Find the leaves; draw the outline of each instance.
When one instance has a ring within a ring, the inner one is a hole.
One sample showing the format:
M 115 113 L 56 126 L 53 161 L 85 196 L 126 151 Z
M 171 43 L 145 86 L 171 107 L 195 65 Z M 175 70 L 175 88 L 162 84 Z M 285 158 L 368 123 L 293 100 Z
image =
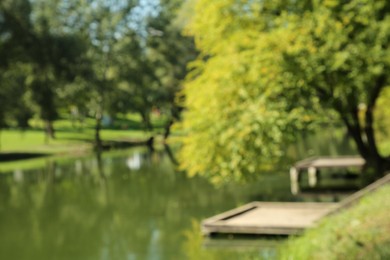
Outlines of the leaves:
M 371 92 L 376 91 L 378 77 L 382 77 L 389 68 L 389 40 L 388 5 L 384 1 L 298 1 L 240 1 L 236 0 L 204 1 L 196 1 L 195 14 L 187 30 L 194 37 L 201 54 L 194 64 L 194 71 L 188 76 L 184 91 L 186 111 L 180 129 L 185 132 L 181 154 L 182 166 L 192 174 L 203 174 L 219 180 L 239 179 L 261 171 L 263 166 L 273 162 L 283 153 L 286 143 L 294 139 L 295 132 L 309 127 L 313 122 L 324 117 L 323 113 L 333 110 L 352 119 L 351 111 L 357 111 L 360 103 L 370 103 Z M 383 11 L 387 14 L 381 18 Z

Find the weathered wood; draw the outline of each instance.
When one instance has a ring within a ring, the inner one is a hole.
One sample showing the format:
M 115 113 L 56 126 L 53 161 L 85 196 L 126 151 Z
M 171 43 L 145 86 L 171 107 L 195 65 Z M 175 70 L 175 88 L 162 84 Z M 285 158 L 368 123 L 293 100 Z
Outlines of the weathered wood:
M 311 203 L 267 202 L 252 202 L 237 208 L 217 215 L 202 222 L 202 230 L 204 234 L 220 233 L 237 234 L 260 234 L 285 235 L 298 234 L 307 228 L 313 227 L 318 221 L 324 217 L 338 212 L 353 205 L 361 199 L 365 195 L 385 185 L 390 183 L 390 173 L 384 177 L 361 190 L 355 193 L 338 203 Z
M 313 157 L 305 159 L 294 164 L 294 166 L 290 168 L 290 172 L 291 192 L 296 195 L 299 191 L 300 172 L 307 169 L 308 175 L 309 186 L 312 187 L 316 186 L 317 182 L 317 174 L 320 169 L 335 168 L 364 167 L 365 161 L 363 158 L 355 156 L 342 156 L 338 157 Z
M 305 228 L 313 226 L 316 221 L 332 210 L 337 207 L 337 203 L 309 203 L 259 202 L 253 202 L 243 206 L 208 219 L 202 223 L 202 229 L 205 234 L 218 233 L 262 234 L 276 234 L 287 235 L 300 233 Z
M 296 163 L 293 167 L 299 170 L 310 169 L 308 168 L 313 167 L 317 169 L 326 168 L 337 168 L 356 167 L 360 167 L 364 165 L 365 164 L 365 160 L 363 158 L 355 156 L 341 156 L 339 157 L 314 157 L 303 160 Z

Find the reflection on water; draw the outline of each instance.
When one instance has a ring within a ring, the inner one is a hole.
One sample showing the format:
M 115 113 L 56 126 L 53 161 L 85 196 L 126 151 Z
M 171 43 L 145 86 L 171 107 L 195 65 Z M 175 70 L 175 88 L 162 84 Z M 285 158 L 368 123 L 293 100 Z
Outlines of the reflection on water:
M 183 245 L 183 250 L 186 254 L 186 259 L 193 260 L 214 260 L 237 259 L 276 259 L 278 247 L 282 245 L 285 240 L 274 238 L 270 238 L 248 237 L 244 238 L 244 237 L 239 238 L 230 236 L 226 237 L 222 236 L 216 239 L 203 238 L 199 232 L 200 226 L 199 222 L 192 220 L 192 227 L 185 231 L 185 238 Z
M 127 165 L 129 169 L 134 170 L 139 170 L 141 166 L 141 155 L 138 153 L 136 153 L 131 156 L 127 158 Z
M 176 172 L 166 153 L 153 153 L 137 150 L 127 150 L 110 154 L 105 154 L 81 158 L 56 160 L 48 159 L 44 168 L 24 171 L 16 169 L 12 172 L 0 175 L 0 259 L 189 259 L 196 259 L 197 254 L 211 254 L 216 259 L 227 259 L 216 257 L 243 256 L 254 253 L 250 250 L 218 250 L 205 248 L 203 244 L 190 240 L 189 233 L 202 239 L 198 228 L 194 229 L 192 221 L 199 223 L 202 219 L 253 200 L 292 200 L 289 190 L 287 173 L 263 176 L 261 182 L 248 184 L 237 184 L 216 188 L 202 178 L 188 178 L 185 174 Z M 261 254 L 258 249 L 255 254 Z
M 289 148 L 287 152 L 289 157 L 280 164 L 281 168 L 260 176 L 257 180 L 247 184 L 236 183 L 219 187 L 213 186 L 206 180 L 199 177 L 189 178 L 183 173 L 175 171 L 171 153 L 156 152 L 152 153 L 147 150 L 130 150 L 71 159 L 47 159 L 46 166 L 38 169 L 22 171 L 17 169 L 9 173 L 0 174 L 0 259 L 193 259 L 241 259 L 257 257 L 271 259 L 276 256 L 278 245 L 284 241 L 229 239 L 205 240 L 200 233 L 199 223 L 203 219 L 252 201 L 313 201 L 313 196 L 302 194 L 297 197 L 291 196 L 288 169 L 294 160 L 299 160 L 310 155 L 321 155 L 350 154 L 347 144 L 340 144 L 344 150 L 331 149 L 329 153 L 324 150 L 329 141 L 325 138 L 318 138 L 318 142 L 313 141 Z M 320 181 L 325 193 L 314 194 L 314 201 L 336 201 L 344 196 L 326 193 L 326 185 L 335 186 L 325 179 Z M 315 147 L 318 151 L 309 150 L 308 147 Z

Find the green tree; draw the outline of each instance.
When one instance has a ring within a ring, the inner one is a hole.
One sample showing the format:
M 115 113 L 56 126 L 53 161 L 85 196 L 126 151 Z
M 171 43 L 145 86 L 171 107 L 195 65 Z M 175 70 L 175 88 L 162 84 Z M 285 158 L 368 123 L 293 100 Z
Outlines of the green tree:
M 26 29 L 30 26 L 28 17 L 31 11 L 31 7 L 28 0 L 24 0 L 10 1 L 7 0 L 0 2 L 0 76 L 1 80 L 0 93 L 0 126 L 2 127 L 6 125 L 6 121 L 11 117 L 11 113 L 18 117 L 16 114 L 19 114 L 19 117 L 23 117 L 21 114 L 24 106 L 22 100 L 24 84 L 24 78 L 21 72 L 24 71 L 22 63 L 26 61 L 26 54 L 25 49 L 28 48 L 30 41 L 26 34 Z M 19 105 L 15 109 L 15 104 Z
M 180 1 L 160 1 L 155 7 L 153 12 L 143 16 L 135 33 L 134 37 L 129 37 L 118 43 L 120 53 L 117 60 L 118 70 L 120 73 L 120 81 L 118 94 L 120 99 L 115 105 L 140 114 L 142 118 L 145 129 L 150 130 L 153 128 L 151 122 L 150 115 L 153 110 L 158 110 L 166 119 L 166 127 L 165 136 L 168 136 L 170 128 L 174 120 L 178 119 L 181 109 L 175 101 L 176 94 L 181 88 L 181 82 L 186 73 L 186 66 L 189 60 L 193 59 L 195 55 L 194 45 L 190 37 L 186 37 L 181 34 L 182 27 L 177 20 L 177 12 L 180 7 Z
M 8 67 L 8 69 L 2 73 L 1 78 L 2 85 L 0 89 L 0 101 L 2 108 L 0 110 L 2 114 L 1 118 L 3 126 L 16 126 L 22 129 L 29 127 L 28 121 L 32 118 L 36 109 L 32 99 L 32 94 L 26 83 L 26 76 L 30 67 L 23 63 L 17 63 Z
M 329 1 L 313 6 L 313 11 L 288 27 L 288 33 L 291 37 L 289 44 L 284 51 L 283 70 L 291 74 L 294 79 L 303 81 L 302 89 L 308 91 L 306 95 L 317 97 L 318 102 L 322 107 L 336 111 L 353 139 L 360 154 L 379 175 L 390 168 L 390 161 L 379 153 L 374 130 L 374 113 L 378 100 L 384 89 L 390 85 L 388 74 L 390 67 L 390 3 L 386 1 L 357 1 L 341 2 Z
M 65 66 L 57 66 L 53 67 L 63 73 L 66 79 L 61 87 L 56 89 L 56 93 L 62 103 L 67 107 L 72 107 L 81 112 L 85 111 L 95 118 L 95 142 L 97 149 L 103 145 L 100 135 L 102 116 L 107 113 L 117 113 L 112 109 L 117 108 L 118 98 L 119 67 L 117 61 L 123 53 L 119 53 L 119 45 L 133 36 L 132 19 L 132 11 L 138 1 L 128 1 L 124 2 L 119 0 L 103 1 L 97 0 L 72 2 L 59 0 L 55 1 L 57 9 L 51 7 L 59 17 L 53 21 L 50 29 L 68 36 L 73 36 L 74 43 L 70 37 L 68 42 L 63 39 L 59 42 L 70 47 L 70 53 L 64 52 L 67 58 Z M 133 53 L 126 53 L 127 57 L 133 55 Z
M 118 59 L 120 59 L 120 54 L 118 44 L 125 40 L 134 36 L 133 30 L 129 25 L 131 20 L 132 10 L 136 5 L 138 1 L 129 1 L 125 4 L 121 1 L 111 1 L 107 2 L 99 1 L 95 1 L 91 7 L 83 7 L 82 12 L 88 12 L 87 22 L 82 25 L 88 27 L 83 29 L 89 45 L 87 56 L 91 63 L 92 74 L 86 79 L 90 85 L 89 92 L 89 110 L 94 114 L 95 120 L 95 143 L 98 150 L 102 146 L 100 134 L 102 118 L 104 113 L 109 111 L 117 101 L 117 97 L 119 77 L 119 71 L 116 65 Z M 132 52 L 126 55 L 134 55 Z
M 181 15 L 183 12 L 183 1 L 170 1 L 162 0 L 160 2 L 158 16 L 148 18 L 147 27 L 148 31 L 147 46 L 148 56 L 154 70 L 160 86 L 160 90 L 156 92 L 156 101 L 154 105 L 159 108 L 162 113 L 167 117 L 165 128 L 164 137 L 167 138 L 170 133 L 170 129 L 174 122 L 180 119 L 180 115 L 183 108 L 179 102 L 176 102 L 177 94 L 182 88 L 182 82 L 187 72 L 187 64 L 191 61 L 195 59 L 197 53 L 194 45 L 193 38 L 182 34 L 184 24 Z
M 159 98 L 159 94 L 161 90 L 158 77 L 157 77 L 152 63 L 146 54 L 145 48 L 140 45 L 141 40 L 136 42 L 135 43 L 134 39 L 130 42 L 123 42 L 124 44 L 121 48 L 120 53 L 122 53 L 118 59 L 120 78 L 118 97 L 119 102 L 114 105 L 121 106 L 121 108 L 117 108 L 124 112 L 129 111 L 137 113 L 141 116 L 143 123 L 144 130 L 152 130 L 153 127 L 151 123 L 150 114 Z
M 192 173 L 205 173 L 217 179 L 238 179 L 259 171 L 282 154 L 287 143 L 293 140 L 296 132 L 308 128 L 318 117 L 323 118 L 322 114 L 337 113 L 355 142 L 359 152 L 380 175 L 389 166 L 386 159 L 380 155 L 376 146 L 373 128 L 373 110 L 383 88 L 389 85 L 386 72 L 389 68 L 389 3 L 385 1 L 292 1 L 240 1 L 234 0 L 214 1 L 198 0 L 195 5 L 195 14 L 188 29 L 202 53 L 194 64 L 194 69 L 188 77 L 184 93 L 187 110 L 181 128 L 186 134 L 180 156 L 184 166 Z
M 41 1 L 35 1 L 33 7 L 32 19 L 33 27 L 33 45 L 30 51 L 32 68 L 32 72 L 29 78 L 30 86 L 33 91 L 33 98 L 40 107 L 40 115 L 46 126 L 46 134 L 54 139 L 54 133 L 53 122 L 58 116 L 58 108 L 60 107 L 58 94 L 61 89 L 65 88 L 68 82 L 72 82 L 80 72 L 80 64 L 84 64 L 85 60 L 86 44 L 82 37 L 70 29 L 69 21 L 66 18 L 68 13 L 63 10 L 63 6 L 66 2 L 58 0 L 53 2 Z
M 65 83 L 73 80 L 76 74 L 74 69 L 74 65 L 80 63 L 84 49 L 83 42 L 74 34 L 69 29 L 68 21 L 64 18 L 62 8 L 64 1 L 52 1 L 50 2 L 38 0 L 31 2 L 27 0 L 7 1 L 9 0 L 0 2 L 0 17 L 2 17 L 2 29 L 4 42 L 0 51 L 0 55 L 4 57 L 4 70 L 13 69 L 18 66 L 23 67 L 13 83 L 8 80 L 9 84 L 18 84 L 26 85 L 31 98 L 38 106 L 41 119 L 45 122 L 45 129 L 48 137 L 54 138 L 53 120 L 57 118 L 57 110 L 59 106 L 57 94 L 60 88 L 64 87 Z M 26 108 L 23 113 L 16 116 L 26 122 Z M 7 63 L 21 63 L 7 69 Z M 24 75 L 25 82 L 23 84 L 18 80 Z M 15 98 L 10 91 L 8 98 Z

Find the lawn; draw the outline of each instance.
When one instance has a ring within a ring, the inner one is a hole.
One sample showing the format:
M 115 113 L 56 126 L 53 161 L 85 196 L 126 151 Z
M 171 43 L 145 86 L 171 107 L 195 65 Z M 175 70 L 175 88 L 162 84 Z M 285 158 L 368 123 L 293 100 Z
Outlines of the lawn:
M 94 133 L 94 120 L 91 118 L 86 118 L 82 123 L 78 122 L 72 122 L 70 119 L 64 118 L 59 120 L 55 121 L 54 125 L 56 138 L 47 141 L 44 133 L 42 120 L 30 120 L 31 127 L 25 130 L 11 129 L 4 129 L 0 131 L 0 153 L 13 153 L 18 152 L 59 154 L 66 153 L 83 152 L 93 149 Z M 104 125 L 100 133 L 103 141 L 130 142 L 137 142 L 146 140 L 152 135 L 162 133 L 162 127 L 163 123 L 161 118 L 157 118 L 153 119 L 154 131 L 145 131 L 142 126 L 141 119 L 136 115 L 130 114 L 117 118 L 108 125 Z

